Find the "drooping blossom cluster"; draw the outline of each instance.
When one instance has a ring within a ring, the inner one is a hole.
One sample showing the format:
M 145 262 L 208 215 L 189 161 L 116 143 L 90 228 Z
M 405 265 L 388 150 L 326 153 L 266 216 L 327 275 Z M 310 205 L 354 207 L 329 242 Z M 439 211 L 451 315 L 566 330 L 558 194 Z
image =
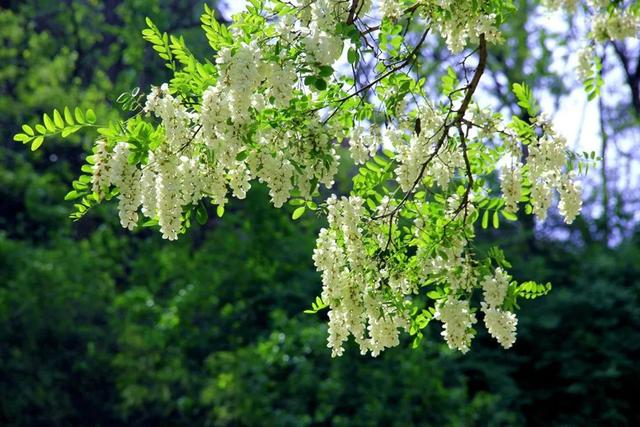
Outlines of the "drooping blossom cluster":
M 400 188 L 406 192 L 412 187 L 420 175 L 437 185 L 442 189 L 446 189 L 451 178 L 455 175 L 455 171 L 462 166 L 463 161 L 461 151 L 456 148 L 449 148 L 445 146 L 443 136 L 445 129 L 445 116 L 437 111 L 429 102 L 419 109 L 419 117 L 422 131 L 418 134 L 407 129 L 406 131 L 399 129 L 389 133 L 389 138 L 397 153 L 396 158 L 399 164 L 395 171 Z M 430 159 L 428 169 L 421 166 Z
M 475 314 L 471 310 L 468 299 L 458 299 L 451 294 L 448 298 L 436 305 L 436 311 L 433 317 L 443 322 L 443 328 L 442 335 L 450 348 L 459 350 L 460 352 L 465 353 L 469 351 L 472 339 L 475 333 L 473 326 L 477 321 Z
M 297 0 L 293 2 L 301 11 L 299 22 L 290 22 L 287 31 L 298 33 L 303 41 L 304 48 L 309 60 L 325 65 L 331 65 L 340 57 L 344 46 L 342 38 L 335 33 L 336 23 L 347 21 L 351 4 L 350 2 L 338 2 L 330 0 L 321 0 L 310 2 L 306 0 Z M 371 4 L 370 0 L 361 5 L 362 13 L 366 13 Z
M 108 190 L 110 185 L 109 162 L 109 154 L 106 141 L 104 139 L 100 139 L 95 143 L 94 152 L 94 163 L 92 167 L 92 192 L 98 195 L 101 200 L 104 197 Z
M 566 138 L 556 132 L 549 118 L 542 114 L 531 119 L 532 125 L 540 129 L 542 135 L 534 138 L 529 142 L 525 165 L 521 161 L 523 154 L 512 129 L 505 129 L 502 136 L 504 140 L 505 154 L 502 160 L 503 165 L 500 176 L 500 186 L 506 210 L 511 213 L 517 213 L 519 203 L 523 195 L 523 188 L 526 178 L 530 186 L 530 194 L 528 198 L 534 214 L 541 220 L 545 220 L 553 200 L 554 190 L 558 191 L 560 198 L 559 207 L 566 223 L 571 224 L 582 207 L 581 196 L 581 187 L 575 180 L 575 175 L 572 171 L 567 169 L 567 145 Z
M 109 183 L 114 185 L 120 190 L 118 207 L 121 225 L 127 229 L 132 230 L 136 227 L 138 219 L 138 215 L 137 211 L 141 202 L 140 173 L 138 168 L 130 163 L 128 159 L 130 153 L 128 144 L 124 142 L 118 142 L 115 147 L 113 154 L 109 161 Z
M 581 184 L 573 179 L 573 173 L 568 173 L 570 174 L 563 175 L 560 179 L 558 190 L 560 194 L 560 201 L 558 206 L 561 214 L 564 216 L 565 220 L 568 224 L 571 224 L 579 213 L 581 209 L 582 205 Z
M 352 130 L 349 139 L 349 148 L 351 157 L 356 165 L 360 165 L 366 163 L 369 159 L 375 155 L 380 145 L 380 139 L 379 130 L 375 126 L 371 129 L 367 130 L 361 126 L 355 125 Z
M 233 198 L 244 199 L 255 181 L 266 184 L 274 207 L 281 207 L 293 197 L 326 213 L 328 224 L 319 233 L 312 260 L 322 275 L 322 300 L 329 310 L 328 345 L 335 357 L 343 354 L 346 341 L 352 336 L 362 353 L 377 356 L 384 349 L 398 345 L 401 331 L 411 331 L 417 311 L 413 297 L 421 287 L 433 287 L 433 303 L 422 315 L 442 322 L 442 335 L 449 347 L 466 353 L 470 347 L 479 310 L 490 334 L 506 349 L 515 341 L 517 318 L 504 308 L 510 279 L 502 269 L 483 277 L 471 242 L 483 202 L 488 203 L 490 191 L 476 184 L 500 169 L 496 159 L 506 153 L 501 165 L 500 184 L 505 212 L 516 213 L 527 184 L 531 186 L 529 200 L 537 217 L 544 219 L 555 189 L 560 193 L 559 210 L 570 223 L 581 209 L 580 186 L 566 169 L 566 141 L 554 132 L 547 118 L 537 117 L 534 122 L 543 135 L 529 143 L 529 157 L 524 162 L 518 134 L 490 110 L 478 107 L 471 99 L 471 83 L 444 94 L 440 103 L 428 99 L 419 89 L 385 109 L 384 94 L 371 84 L 371 91 L 383 103 L 373 105 L 352 79 L 340 75 L 336 62 L 355 41 L 344 24 L 359 25 L 375 16 L 396 23 L 410 15 L 443 37 L 450 50 L 457 53 L 470 44 L 500 41 L 499 14 L 485 12 L 472 1 L 430 0 L 412 4 L 395 0 L 370 1 L 294 0 L 265 13 L 263 37 L 243 32 L 244 25 L 230 26 L 230 40 L 216 48 L 214 72 L 185 89 L 183 80 L 151 89 L 142 111 L 158 136 L 152 142 L 137 139 L 98 141 L 94 150 L 92 189 L 102 197 L 114 186 L 118 189 L 120 221 L 129 230 L 138 226 L 140 213 L 158 225 L 164 238 L 175 240 L 185 227 L 184 215 L 206 200 L 222 208 Z M 354 163 L 364 166 L 350 196 L 330 196 L 325 203 L 311 203 L 321 185 L 331 189 L 338 169 L 340 144 L 347 145 Z M 395 85 L 384 78 L 392 66 L 412 58 L 401 56 L 397 58 L 377 58 L 379 87 Z M 362 103 L 369 103 L 371 115 L 353 115 Z M 480 307 L 470 305 L 480 290 L 485 298 Z M 404 55 L 412 41 L 408 37 L 399 51 Z M 379 155 L 381 147 L 393 150 L 383 160 Z M 382 26 L 380 22 L 367 28 L 375 34 Z M 470 96 L 462 106 L 460 101 L 469 90 Z M 502 141 L 504 147 L 493 148 L 494 141 Z M 385 117 L 384 125 L 374 117 Z
M 322 273 L 322 300 L 329 305 L 329 333 L 328 344 L 334 356 L 340 356 L 344 352 L 343 344 L 351 334 L 359 346 L 362 354 L 370 352 L 375 357 L 386 348 L 399 344 L 399 329 L 408 329 L 408 316 L 403 307 L 403 297 L 413 291 L 412 287 L 407 285 L 403 278 L 380 272 L 375 258 L 368 255 L 363 230 L 363 222 L 366 211 L 363 199 L 357 196 L 338 198 L 334 195 L 327 200 L 328 208 L 328 226 L 320 231 L 313 257 L 316 266 Z M 389 292 L 398 301 L 397 305 L 389 304 Z
M 426 11 L 437 27 L 439 32 L 445 40 L 448 47 L 454 53 L 460 52 L 468 43 L 475 44 L 482 33 L 488 42 L 501 42 L 502 36 L 498 29 L 497 15 L 493 13 L 483 13 L 482 8 L 477 6 L 477 2 L 470 0 L 430 0 L 421 2 L 425 6 L 422 10 Z
M 581 206 L 571 200 L 565 202 L 565 198 L 573 196 L 580 189 L 573 184 L 572 177 L 566 174 L 563 169 L 567 161 L 566 152 L 567 146 L 565 138 L 555 132 L 549 118 L 544 115 L 535 118 L 535 124 L 541 127 L 544 135 L 529 145 L 529 155 L 527 159 L 527 163 L 531 187 L 531 202 L 534 214 L 543 221 L 546 217 L 547 213 L 552 201 L 553 190 L 560 187 L 561 182 L 564 188 L 571 187 L 572 191 L 561 191 L 561 203 L 566 203 L 568 207 L 563 214 L 566 222 L 571 223 Z
M 543 5 L 550 10 L 564 10 L 573 16 L 580 10 L 584 10 L 585 25 L 591 30 L 584 36 L 583 47 L 578 50 L 576 72 L 579 81 L 584 82 L 594 75 L 594 67 L 597 61 L 596 46 L 604 46 L 607 42 L 623 40 L 629 38 L 638 38 L 640 34 L 640 8 L 632 6 L 635 2 L 612 2 L 608 0 L 587 0 L 583 8 L 577 8 L 580 2 L 576 0 L 544 0 Z
M 618 8 L 614 8 L 610 11 L 605 10 L 610 2 L 607 1 L 606 4 L 599 7 L 605 7 L 593 18 L 591 32 L 591 37 L 598 42 L 604 42 L 610 40 L 620 40 L 626 38 L 633 37 L 637 38 L 640 33 L 640 14 L 633 13 L 628 10 L 622 10 Z
M 103 141 L 97 143 L 93 179 L 96 192 L 102 195 L 111 183 L 119 188 L 122 209 L 123 225 L 134 229 L 137 218 L 137 209 L 140 205 L 144 215 L 157 221 L 163 237 L 175 241 L 182 227 L 182 217 L 185 207 L 196 204 L 205 196 L 215 205 L 225 206 L 230 192 L 239 200 L 245 197 L 253 179 L 266 183 L 270 190 L 273 204 L 280 208 L 291 196 L 293 191 L 306 198 L 310 197 L 319 183 L 330 187 L 338 167 L 338 156 L 331 139 L 337 132 L 330 126 L 322 126 L 319 122 L 309 127 L 290 126 L 274 129 L 270 127 L 254 129 L 255 118 L 268 108 L 286 108 L 296 93 L 296 83 L 299 79 L 295 63 L 279 58 L 264 59 L 274 46 L 261 46 L 255 40 L 249 43 L 242 43 L 235 50 L 225 46 L 218 53 L 216 59 L 218 74 L 216 83 L 203 91 L 200 109 L 189 109 L 179 97 L 171 93 L 167 83 L 152 90 L 147 97 L 143 112 L 158 117 L 164 137 L 162 143 L 148 150 L 145 163 L 135 172 L 131 168 L 111 170 L 112 178 L 107 184 L 103 177 L 108 166 L 108 158 L 116 153 L 109 153 Z M 123 171 L 131 174 L 136 182 L 118 174 Z M 317 11 L 312 14 L 315 22 L 324 15 Z M 123 142 L 118 149 L 124 149 L 127 142 Z M 250 138 L 255 142 L 250 145 L 246 144 Z M 141 200 L 132 200 L 133 195 Z
M 509 286 L 509 276 L 500 268 L 496 268 L 494 274 L 485 276 L 481 284 L 483 291 L 484 300 L 481 304 L 481 308 L 484 315 L 484 323 L 491 336 L 495 338 L 504 348 L 509 348 L 515 343 L 516 335 L 517 318 L 514 313 L 502 309 Z
M 576 73 L 579 81 L 583 82 L 592 77 L 594 73 L 594 69 L 595 51 L 594 47 L 590 45 L 585 45 L 579 50 L 578 55 L 578 62 L 576 68 Z
M 506 210 L 511 213 L 517 213 L 518 209 L 518 204 L 522 195 L 522 165 L 519 161 L 515 161 L 508 165 L 503 166 L 501 176 L 501 181 L 500 183 Z

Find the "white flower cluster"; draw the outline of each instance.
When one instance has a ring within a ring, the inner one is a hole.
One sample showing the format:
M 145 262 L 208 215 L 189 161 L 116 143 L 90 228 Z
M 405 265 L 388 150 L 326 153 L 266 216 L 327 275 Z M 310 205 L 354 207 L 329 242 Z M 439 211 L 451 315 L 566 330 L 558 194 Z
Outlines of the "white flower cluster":
M 376 261 L 367 255 L 361 224 L 365 211 L 362 198 L 354 196 L 340 199 L 332 195 L 328 200 L 328 215 L 329 227 L 320 231 L 313 257 L 316 266 L 322 273 L 323 287 L 322 300 L 329 305 L 329 330 L 328 345 L 332 350 L 332 356 L 340 356 L 344 352 L 343 343 L 352 334 L 363 355 L 370 351 L 373 357 L 386 348 L 398 345 L 399 329 L 408 329 L 407 313 L 401 307 L 404 295 L 412 292 L 413 288 L 400 277 L 389 277 L 388 273 L 381 277 Z M 389 292 L 393 293 L 400 306 L 392 304 L 389 300 Z
M 403 14 L 403 9 L 400 1 L 396 0 L 380 0 L 380 13 L 383 18 L 390 19 L 394 20 L 399 18 Z
M 455 174 L 456 170 L 464 165 L 462 153 L 458 146 L 450 147 L 440 143 L 443 136 L 445 116 L 435 111 L 433 107 L 427 103 L 425 107 L 421 108 L 419 116 L 421 127 L 420 133 L 411 132 L 411 136 L 407 137 L 410 129 L 401 129 L 389 131 L 389 138 L 396 151 L 396 159 L 399 164 L 395 170 L 396 178 L 402 190 L 406 192 L 413 187 L 421 173 L 424 180 L 436 184 L 442 189 L 446 189 L 451 179 Z M 423 166 L 428 161 L 428 167 Z
M 470 291 L 476 283 L 475 270 L 472 264 L 471 260 L 465 252 L 466 243 L 464 238 L 459 235 L 454 235 L 449 238 L 448 245 L 441 247 L 438 255 L 432 255 L 423 247 L 418 247 L 417 256 L 418 263 L 421 267 L 420 273 L 423 277 L 436 276 L 441 276 L 453 292 L 461 291 L 465 292 Z
M 324 65 L 332 65 L 341 55 L 344 47 L 342 38 L 335 34 L 336 24 L 345 22 L 348 16 L 351 2 L 343 1 L 338 2 L 331 0 L 318 0 L 311 2 L 304 0 L 299 0 L 295 2 L 302 11 L 298 31 L 302 38 L 306 53 L 309 55 L 312 62 L 314 61 Z M 364 2 L 369 4 L 370 7 L 370 2 Z
M 499 42 L 502 38 L 497 26 L 498 23 L 495 14 L 484 14 L 474 0 L 427 0 L 422 2 L 426 7 L 420 10 L 425 10 L 430 14 L 429 18 L 436 24 L 439 32 L 444 38 L 449 49 L 455 53 L 460 52 L 469 43 L 476 43 L 482 33 L 488 42 Z
M 627 10 L 622 10 L 615 8 L 611 11 L 603 10 L 596 15 L 592 20 L 591 37 L 598 42 L 605 42 L 609 40 L 619 40 L 630 37 L 637 38 L 640 33 L 640 14 L 634 14 Z
M 157 117 L 161 119 L 165 134 L 167 145 L 174 150 L 179 149 L 189 141 L 192 135 L 192 123 L 197 120 L 197 114 L 189 112 L 180 102 L 179 100 L 170 95 L 168 86 L 165 82 L 160 88 L 153 88 L 146 101 L 144 111 L 148 113 L 152 113 Z
M 141 202 L 140 171 L 136 166 L 131 164 L 128 160 L 130 152 L 127 142 L 118 142 L 115 147 L 111 158 L 109 162 L 109 183 L 115 185 L 120 190 L 118 208 L 121 225 L 129 230 L 133 230 L 137 224 L 138 219 L 138 215 L 137 211 Z
M 593 65 L 595 56 L 595 51 L 593 46 L 587 45 L 580 49 L 578 53 L 578 63 L 576 67 L 576 73 L 579 81 L 583 82 L 594 75 L 594 67 Z
M 575 12 L 577 6 L 578 0 L 543 0 L 542 3 L 543 6 L 551 10 L 563 9 L 569 12 Z
M 149 151 L 147 163 L 143 168 L 141 177 L 142 191 L 142 211 L 148 218 L 157 218 L 163 238 L 171 240 L 177 239 L 181 226 L 183 207 L 190 204 L 196 204 L 203 196 L 209 180 L 215 180 L 216 176 L 208 176 L 207 169 L 190 145 L 193 141 L 195 133 L 194 127 L 199 118 L 195 113 L 191 113 L 175 98 L 169 94 L 167 86 L 163 85 L 160 89 L 154 89 L 147 99 L 145 111 L 152 113 L 161 119 L 166 139 L 155 151 Z
M 637 9 L 624 6 L 626 2 L 612 2 L 608 0 L 587 0 L 584 9 L 588 11 L 586 16 L 591 27 L 591 31 L 586 35 L 585 46 L 578 51 L 576 73 L 579 81 L 583 82 L 594 74 L 595 52 L 592 43 L 603 44 L 609 41 L 630 38 L 638 38 L 640 34 L 640 14 Z M 542 5 L 553 11 L 562 9 L 571 14 L 577 13 L 578 0 L 545 0 Z
M 97 194 L 101 200 L 108 191 L 110 185 L 109 164 L 109 154 L 107 149 L 106 142 L 103 138 L 95 142 L 92 170 L 92 191 Z
M 485 302 L 492 307 L 500 307 L 504 302 L 505 297 L 506 297 L 509 285 L 509 276 L 499 267 L 495 269 L 494 275 L 485 276 L 481 284 L 483 291 L 483 297 Z
M 485 276 L 481 284 L 483 289 L 484 300 L 481 304 L 481 309 L 484 314 L 484 322 L 487 329 L 491 336 L 495 338 L 505 349 L 509 348 L 515 343 L 516 335 L 517 318 L 514 313 L 502 309 L 509 285 L 509 276 L 500 268 L 496 268 L 493 276 Z
M 484 319 L 485 325 L 490 335 L 496 339 L 503 348 L 508 349 L 515 343 L 516 338 L 517 318 L 515 314 L 511 312 L 491 307 L 482 301 L 482 310 L 484 314 Z
M 379 146 L 379 135 L 376 127 L 372 127 L 368 132 L 362 127 L 358 125 L 353 127 L 349 140 L 349 146 L 351 157 L 356 165 L 364 164 L 372 157 L 374 156 Z
M 518 161 L 509 166 L 505 165 L 502 169 L 501 180 L 500 184 L 502 195 L 505 202 L 505 211 L 516 214 L 518 210 L 518 203 L 522 195 L 522 164 Z
M 441 321 L 443 325 L 442 335 L 450 348 L 459 350 L 463 353 L 469 352 L 471 341 L 474 335 L 473 325 L 477 322 L 475 315 L 470 309 L 468 300 L 458 300 L 454 295 L 449 295 L 448 297 L 437 304 L 434 318 Z
M 542 137 L 529 145 L 529 154 L 527 161 L 529 176 L 531 183 L 531 202 L 535 215 L 542 220 L 546 219 L 547 212 L 551 204 L 554 188 L 563 189 L 560 192 L 564 218 L 567 223 L 572 222 L 582 206 L 572 199 L 578 196 L 580 188 L 574 183 L 572 175 L 563 173 L 563 168 L 566 162 L 566 139 L 556 133 L 547 117 L 542 115 L 535 119 L 534 123 L 541 127 L 543 131 Z
M 572 179 L 572 175 L 563 175 L 560 181 L 560 184 L 558 188 L 560 195 L 560 201 L 558 206 L 561 214 L 564 216 L 566 223 L 571 224 L 579 213 L 582 207 L 581 184 Z

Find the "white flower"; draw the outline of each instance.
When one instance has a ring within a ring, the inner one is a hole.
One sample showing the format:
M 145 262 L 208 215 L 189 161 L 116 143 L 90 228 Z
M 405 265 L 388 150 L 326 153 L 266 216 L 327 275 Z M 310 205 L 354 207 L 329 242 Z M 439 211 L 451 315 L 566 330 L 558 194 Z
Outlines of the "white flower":
M 141 184 L 141 196 L 142 210 L 143 214 L 149 218 L 153 218 L 156 216 L 157 210 L 156 184 L 157 176 L 152 166 L 148 166 L 142 169 Z M 149 158 L 153 160 L 153 154 L 151 153 Z M 152 160 L 149 163 L 152 164 Z
M 170 240 L 176 240 L 181 227 L 182 211 L 182 197 L 180 193 L 180 182 L 176 175 L 179 166 L 178 159 L 170 156 L 166 158 L 158 158 L 157 163 L 156 194 L 157 200 L 157 211 L 158 221 L 163 238 Z
M 558 188 L 560 195 L 560 202 L 558 206 L 561 214 L 564 216 L 564 219 L 567 224 L 571 224 L 579 213 L 582 206 L 581 187 L 580 183 L 574 181 L 571 175 L 563 175 L 560 181 L 560 184 Z
M 407 329 L 409 325 L 407 314 L 403 309 L 388 303 L 389 291 L 399 300 L 415 291 L 415 284 L 411 284 L 402 274 L 389 277 L 388 271 L 385 275 L 386 285 L 382 285 L 378 266 L 375 259 L 367 255 L 362 227 L 365 212 L 363 199 L 355 196 L 338 199 L 334 194 L 327 201 L 329 227 L 321 230 L 318 237 L 313 257 L 316 266 L 322 273 L 322 300 L 329 305 L 329 328 L 328 345 L 332 350 L 332 355 L 338 356 L 343 353 L 342 343 L 352 334 L 362 354 L 369 352 L 375 357 L 386 348 L 399 344 L 399 329 Z
M 522 194 L 522 164 L 518 162 L 511 166 L 504 166 L 502 169 L 501 180 L 500 184 L 503 197 L 505 204 L 505 210 L 512 213 L 517 213 L 518 209 L 518 203 Z
M 471 312 L 468 300 L 458 300 L 450 295 L 447 299 L 437 304 L 434 318 L 441 321 L 443 325 L 442 335 L 451 349 L 456 349 L 464 353 L 468 352 L 473 336 L 473 331 L 472 327 L 477 321 L 475 315 Z
M 109 166 L 109 154 L 106 147 L 106 141 L 102 139 L 96 141 L 94 151 L 94 163 L 92 167 L 92 191 L 98 195 L 98 198 L 102 199 L 108 191 L 111 184 Z
M 322 64 L 330 65 L 340 58 L 343 48 L 343 43 L 342 39 L 319 29 L 314 23 L 309 28 L 309 34 L 304 40 L 306 51 L 317 61 Z
M 481 284 L 483 291 L 484 300 L 488 306 L 495 308 L 501 307 L 506 296 L 509 284 L 509 276 L 499 267 L 495 269 L 494 275 L 484 277 Z
M 394 20 L 399 18 L 403 14 L 403 10 L 402 6 L 398 0 L 380 0 L 380 8 L 382 17 L 385 18 Z
M 587 45 L 580 49 L 578 53 L 578 63 L 576 69 L 576 73 L 580 82 L 583 82 L 589 78 L 593 76 L 593 65 L 595 52 L 592 46 Z
M 140 184 L 141 174 L 140 170 L 134 165 L 130 164 L 128 160 L 130 152 L 127 142 L 118 142 L 115 147 L 114 151 L 109 163 L 110 182 L 117 187 L 120 193 L 118 197 L 119 201 L 118 208 L 121 225 L 129 230 L 133 230 L 137 224 L 138 219 L 138 215 L 137 211 L 141 203 L 141 188 Z
M 490 335 L 496 339 L 500 343 L 503 348 L 508 349 L 515 343 L 516 339 L 517 318 L 515 314 L 509 311 L 504 311 L 500 309 L 488 307 L 486 303 L 482 302 L 482 310 L 484 314 L 484 319 L 485 325 Z
M 355 126 L 352 131 L 349 141 L 350 154 L 356 165 L 364 164 L 372 157 L 374 156 L 378 146 L 378 141 L 373 129 L 369 134 L 361 126 Z

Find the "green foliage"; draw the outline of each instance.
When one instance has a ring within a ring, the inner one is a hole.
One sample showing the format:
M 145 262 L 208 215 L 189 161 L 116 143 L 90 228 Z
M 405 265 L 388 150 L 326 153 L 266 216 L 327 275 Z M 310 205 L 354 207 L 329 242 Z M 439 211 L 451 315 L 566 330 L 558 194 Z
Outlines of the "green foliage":
M 524 298 L 529 299 L 534 299 L 544 295 L 548 294 L 552 287 L 551 283 L 547 282 L 546 284 L 539 284 L 533 281 L 527 281 L 516 286 L 515 290 L 515 294 Z
M 73 115 L 68 107 L 64 107 L 64 116 L 56 109 L 54 109 L 52 115 L 44 114 L 42 123 L 36 124 L 34 129 L 30 126 L 26 124 L 22 126 L 23 132 L 15 134 L 13 139 L 24 144 L 31 143 L 31 150 L 35 151 L 41 146 L 45 138 L 58 135 L 65 138 L 83 128 L 89 126 L 94 126 L 96 122 L 96 117 L 95 113 L 91 108 L 84 111 L 77 107 L 75 107 Z
M 157 52 L 160 57 L 166 61 L 165 64 L 170 70 L 175 70 L 176 66 L 174 59 L 174 53 L 172 49 L 172 44 L 170 43 L 169 36 L 166 32 L 162 33 L 148 16 L 146 19 L 147 28 L 142 31 L 143 38 L 152 44 L 153 49 Z
M 306 209 L 306 207 L 305 206 L 301 206 L 297 208 L 296 208 L 293 213 L 292 215 L 292 219 L 295 220 L 299 219 L 304 213 Z
M 530 117 L 535 117 L 539 113 L 540 109 L 534 97 L 531 89 L 524 83 L 514 83 L 512 87 L 513 92 L 516 96 L 518 105 L 524 109 L 528 113 Z
M 603 81 L 601 72 L 602 70 L 602 63 L 599 57 L 595 55 L 594 60 L 593 71 L 591 75 L 586 78 L 583 82 L 584 88 L 588 96 L 588 100 L 590 101 L 594 99 L 600 95 L 600 92 L 604 82 Z
M 304 313 L 309 314 L 315 314 L 321 310 L 322 310 L 328 307 L 322 300 L 321 297 L 317 296 L 315 302 L 312 302 L 312 308 L 310 309 L 304 310 Z
M 231 45 L 233 41 L 231 34 L 225 25 L 220 23 L 216 18 L 214 10 L 210 8 L 206 3 L 204 6 L 204 12 L 201 18 L 202 28 L 204 31 L 210 46 L 214 51 L 218 51 L 224 46 Z

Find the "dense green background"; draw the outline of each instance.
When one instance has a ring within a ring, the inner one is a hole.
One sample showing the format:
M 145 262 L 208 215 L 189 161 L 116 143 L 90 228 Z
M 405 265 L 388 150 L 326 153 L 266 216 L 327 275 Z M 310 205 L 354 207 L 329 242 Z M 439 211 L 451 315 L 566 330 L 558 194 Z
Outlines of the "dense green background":
M 0 424 L 10 426 L 124 425 L 361 426 L 534 426 L 640 426 L 640 235 L 628 226 L 616 246 L 608 245 L 602 224 L 587 217 L 569 230 L 569 240 L 553 240 L 558 233 L 533 232 L 531 222 L 483 235 L 481 244 L 500 241 L 513 260 L 515 278 L 554 282 L 551 295 L 522 306 L 516 347 L 506 352 L 482 332 L 466 357 L 449 351 L 439 338 L 437 325 L 430 326 L 430 338 L 413 352 L 407 342 L 375 359 L 363 357 L 351 346 L 342 358 L 331 360 L 323 317 L 301 314 L 320 290 L 319 277 L 312 266 L 311 254 L 320 221 L 310 216 L 293 223 L 288 210 L 271 208 L 264 188 L 254 187 L 246 201 L 232 204 L 223 219 L 213 219 L 174 244 L 147 230 L 129 233 L 119 227 L 113 205 L 99 208 L 76 224 L 66 218 L 72 207 L 62 200 L 93 136 L 74 136 L 69 142 L 50 143 L 36 153 L 10 139 L 20 123 L 32 121 L 42 112 L 68 105 L 97 106 L 98 117 L 107 117 L 117 93 L 166 80 L 166 70 L 138 35 L 148 15 L 163 29 L 185 34 L 195 51 L 210 55 L 197 28 L 202 1 L 105 0 L 67 1 L 7 1 L 0 11 L 0 274 Z M 510 80 L 526 80 L 560 94 L 565 88 L 545 72 L 548 54 L 543 49 L 530 75 L 522 76 L 503 60 L 507 52 L 527 62 L 529 36 L 516 22 L 506 50 L 492 50 L 491 72 Z M 521 2 L 520 20 L 527 17 L 526 2 Z M 348 169 L 340 183 L 346 189 Z

